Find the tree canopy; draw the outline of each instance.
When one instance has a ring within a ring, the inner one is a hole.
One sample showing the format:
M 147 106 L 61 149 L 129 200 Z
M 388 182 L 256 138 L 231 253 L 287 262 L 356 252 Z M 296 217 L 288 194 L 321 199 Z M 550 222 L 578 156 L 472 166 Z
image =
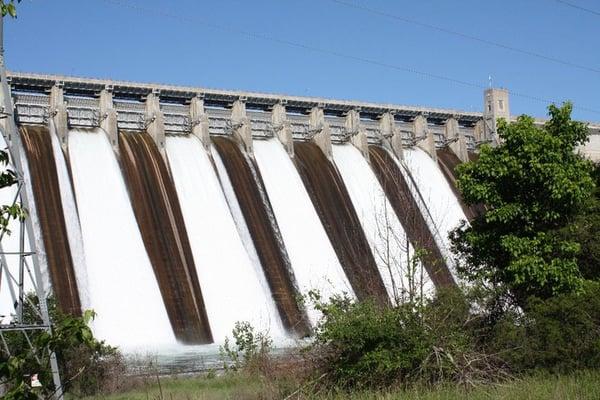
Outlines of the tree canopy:
M 3 17 L 7 15 L 9 15 L 15 19 L 17 15 L 16 10 L 16 3 L 18 3 L 22 0 L 9 0 L 11 1 L 0 0 L 0 9 L 2 16 Z
M 581 287 L 582 277 L 577 262 L 580 245 L 574 236 L 555 234 L 560 230 L 566 228 L 589 202 L 595 187 L 592 175 L 593 165 L 576 152 L 577 147 L 587 141 L 587 125 L 571 120 L 572 105 L 567 103 L 560 107 L 550 105 L 549 110 L 550 119 L 542 126 L 536 125 L 533 117 L 520 116 L 516 122 L 499 121 L 498 133 L 502 143 L 497 147 L 483 146 L 478 160 L 458 166 L 458 185 L 466 204 L 484 203 L 487 211 L 471 222 L 470 226 L 457 229 L 451 235 L 454 251 L 460 255 L 462 260 L 459 271 L 469 279 L 505 285 L 518 301 L 533 295 L 544 298 L 560 293 L 576 291 Z

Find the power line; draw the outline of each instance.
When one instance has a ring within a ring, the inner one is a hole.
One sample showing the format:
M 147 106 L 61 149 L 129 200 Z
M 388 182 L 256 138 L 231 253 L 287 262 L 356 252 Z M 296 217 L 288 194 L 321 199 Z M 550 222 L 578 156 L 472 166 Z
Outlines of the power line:
M 574 4 L 570 2 L 562 0 L 554 0 L 557 2 L 565 5 L 569 7 L 593 14 L 593 15 L 600 16 L 600 12 Z
M 268 35 L 217 24 L 198 18 L 193 18 L 172 13 L 156 8 L 148 8 L 127 1 L 119 0 L 98 0 L 103 2 L 127 8 L 139 12 L 176 20 L 182 22 L 195 26 L 200 24 L 211 29 L 243 36 L 253 39 L 257 39 L 291 47 L 297 48 L 362 63 L 390 69 L 422 76 L 482 90 L 488 87 L 481 84 L 423 71 L 411 67 L 396 65 L 355 55 L 348 54 L 337 51 L 314 46 Z M 558 102 L 542 98 L 530 95 L 511 91 L 514 96 L 547 104 L 554 104 Z M 600 111 L 585 107 L 575 106 L 572 108 L 591 113 L 600 114 Z
M 359 10 L 390 19 L 434 30 L 451 35 L 503 49 L 559 64 L 595 73 L 600 73 L 600 69 L 595 67 L 591 67 L 540 53 L 504 44 L 462 32 L 453 30 L 428 23 L 389 13 L 352 2 L 343 0 L 328 0 L 339 5 Z M 575 6 L 561 0 L 555 0 L 558 1 L 575 7 Z

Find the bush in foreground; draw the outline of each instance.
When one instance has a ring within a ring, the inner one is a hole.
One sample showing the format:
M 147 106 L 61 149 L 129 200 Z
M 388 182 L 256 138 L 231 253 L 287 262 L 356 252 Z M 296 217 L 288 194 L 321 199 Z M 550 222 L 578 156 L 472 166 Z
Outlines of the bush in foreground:
M 335 389 L 371 389 L 418 384 L 433 385 L 444 382 L 472 386 L 482 382 L 497 381 L 506 377 L 505 365 L 498 359 L 482 352 L 476 347 L 473 332 L 467 328 L 471 315 L 466 301 L 459 292 L 439 292 L 437 299 L 423 303 L 408 303 L 393 307 L 382 307 L 370 302 L 354 302 L 347 298 L 334 298 L 330 302 L 316 304 L 323 314 L 310 353 L 314 358 L 316 373 L 328 387 Z
M 506 314 L 493 329 L 493 335 L 489 341 L 490 350 L 501 353 L 515 372 L 524 372 L 535 370 L 545 370 L 558 373 L 568 373 L 576 370 L 600 368 L 600 283 L 587 281 L 581 293 L 560 295 L 546 300 L 530 298 L 522 312 Z
M 439 292 L 435 298 L 422 304 L 409 303 L 394 307 L 382 307 L 370 302 L 355 302 L 345 298 L 336 298 L 318 305 L 323 313 L 323 318 L 316 332 L 315 341 L 309 352 L 314 368 L 312 377 L 330 390 L 381 389 L 395 387 L 454 385 L 469 387 L 506 380 L 512 377 L 535 372 L 562 373 L 600 368 L 600 283 L 587 281 L 581 292 L 558 295 L 549 299 L 529 298 L 525 307 L 506 310 L 500 318 L 490 318 L 489 313 L 498 311 L 472 305 L 479 302 L 457 291 Z M 474 292 L 481 297 L 481 290 Z
M 56 390 L 52 383 L 48 349 L 54 351 L 57 357 L 64 391 L 79 396 L 111 391 L 116 389 L 125 371 L 123 357 L 117 349 L 95 339 L 89 325 L 95 315 L 92 311 L 85 311 L 82 317 L 75 317 L 58 311 L 54 300 L 50 298 L 48 302 L 50 316 L 53 322 L 52 334 L 42 330 L 30 332 L 28 339 L 20 331 L 5 333 L 3 338 L 10 352 L 8 354 L 3 347 L 0 351 L 0 381 L 5 387 L 4 399 L 27 399 L 50 398 Z M 35 310 L 37 306 L 37 297 L 30 293 L 24 309 L 24 322 L 32 323 L 39 318 Z M 32 388 L 29 377 L 33 374 L 37 374 L 43 388 Z

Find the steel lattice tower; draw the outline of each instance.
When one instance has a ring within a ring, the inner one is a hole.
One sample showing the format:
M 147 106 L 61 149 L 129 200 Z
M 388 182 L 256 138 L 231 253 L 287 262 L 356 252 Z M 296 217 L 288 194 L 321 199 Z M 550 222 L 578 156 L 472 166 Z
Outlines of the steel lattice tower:
M 47 292 L 43 281 L 38 254 L 36 248 L 35 234 L 31 217 L 20 221 L 19 240 L 19 252 L 8 252 L 4 251 L 2 240 L 5 235 L 0 233 L 0 281 L 5 278 L 14 306 L 14 317 L 9 324 L 0 324 L 0 344 L 10 356 L 11 352 L 9 344 L 5 339 L 5 332 L 17 332 L 23 335 L 33 351 L 35 349 L 30 338 L 33 331 L 44 330 L 51 333 L 51 321 L 49 315 L 46 296 Z M 21 151 L 22 147 L 21 139 L 17 128 L 4 59 L 3 34 L 3 17 L 0 18 L 0 129 L 7 144 L 10 158 L 11 168 L 17 176 L 17 191 L 12 204 L 19 204 L 24 210 L 30 210 L 30 204 L 27 191 L 25 187 L 27 178 L 24 173 L 24 162 Z M 63 393 L 57 360 L 55 353 L 49 352 L 49 361 L 54 385 L 56 389 L 53 398 L 63 400 Z M 38 300 L 38 304 L 34 304 L 25 295 L 23 287 L 27 276 L 30 280 Z M 6 260 L 6 255 L 18 255 L 18 272 L 17 276 L 10 270 Z M 35 322 L 25 321 L 23 317 L 24 306 L 30 306 L 38 317 Z M 26 251 L 25 244 L 25 232 L 27 232 L 30 251 Z M 48 348 L 39 351 L 48 352 Z

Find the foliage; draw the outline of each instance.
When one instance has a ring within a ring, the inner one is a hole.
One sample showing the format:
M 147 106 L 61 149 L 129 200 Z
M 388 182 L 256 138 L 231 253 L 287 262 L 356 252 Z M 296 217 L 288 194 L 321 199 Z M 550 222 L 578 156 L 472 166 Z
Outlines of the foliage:
M 418 314 L 404 307 L 393 308 L 381 307 L 370 301 L 356 303 L 346 297 L 332 298 L 330 303 L 316 305 L 325 317 L 316 331 L 316 345 L 323 358 L 321 369 L 328 377 L 327 381 L 341 389 L 378 387 L 382 387 L 400 380 L 408 379 L 411 375 L 416 373 L 421 363 L 426 357 L 432 344 L 431 338 L 424 329 Z
M 5 234 L 10 234 L 11 232 L 8 227 L 11 220 L 17 220 L 22 221 L 26 216 L 26 211 L 17 204 L 12 204 L 8 205 L 4 205 L 0 206 L 0 235 Z M 0 189 L 14 185 L 18 181 L 16 173 L 9 167 L 9 153 L 5 150 L 0 150 L 0 168 L 2 169 L 0 173 Z
M 249 322 L 236 322 L 232 334 L 235 344 L 231 343 L 230 339 L 226 337 L 224 343 L 219 349 L 225 370 L 236 371 L 244 370 L 252 372 L 263 372 L 266 365 L 269 361 L 269 355 L 272 349 L 272 341 L 266 333 L 260 332 L 257 333 Z
M 22 1 L 20 0 L 11 0 L 7 2 L 3 0 L 0 0 L 0 9 L 3 17 L 7 15 L 12 16 L 10 17 L 16 18 L 17 16 L 16 7 L 16 3 L 20 3 Z
M 312 349 L 317 358 L 317 375 L 325 376 L 324 381 L 328 387 L 339 390 L 383 388 L 393 386 L 408 386 L 420 383 L 434 385 L 443 382 L 452 382 L 470 386 L 477 382 L 495 380 L 503 377 L 502 363 L 490 356 L 480 353 L 475 347 L 471 332 L 465 327 L 470 317 L 469 307 L 460 291 L 450 290 L 438 292 L 435 298 L 424 303 L 406 303 L 393 307 L 382 307 L 370 301 L 355 302 L 346 297 L 332 298 L 329 302 L 316 305 L 324 316 L 318 327 Z
M 554 231 L 565 227 L 591 197 L 594 186 L 591 163 L 575 152 L 576 147 L 587 140 L 587 129 L 585 125 L 571 120 L 571 105 L 568 103 L 559 108 L 553 105 L 549 107 L 550 120 L 542 127 L 536 126 L 532 117 L 522 116 L 511 124 L 500 119 L 498 131 L 502 143 L 496 147 L 483 146 L 478 161 L 465 163 L 457 168 L 459 188 L 467 204 L 485 203 L 486 212 L 472 221 L 470 226 L 457 229 L 452 234 L 453 250 L 464 260 L 458 270 L 469 280 L 484 280 L 493 284 L 506 285 L 517 301 L 523 303 L 530 295 L 545 298 L 558 294 L 581 290 L 582 278 L 577 265 L 577 256 L 581 245 L 572 238 L 557 236 Z
M 29 332 L 26 338 L 23 333 L 15 331 L 3 334 L 11 353 L 0 352 L 0 378 L 8 387 L 8 392 L 4 394 L 4 399 L 36 399 L 40 396 L 49 396 L 55 391 L 49 366 L 49 350 L 56 353 L 61 373 L 63 388 L 79 394 L 92 394 L 98 391 L 107 377 L 109 369 L 123 368 L 121 356 L 116 349 L 96 340 L 88 326 L 95 316 L 93 311 L 85 311 L 82 317 L 76 317 L 59 312 L 53 299 L 49 299 L 49 312 L 53 323 L 51 333 L 44 330 Z M 34 323 L 39 319 L 37 299 L 35 295 L 28 294 L 23 313 L 23 323 Z M 31 388 L 30 381 L 31 374 L 37 374 L 43 387 L 39 389 Z
M 556 231 L 555 234 L 563 240 L 571 239 L 579 243 L 581 249 L 577 256 L 577 264 L 582 275 L 585 279 L 600 280 L 600 240 L 597 239 L 600 237 L 600 164 L 596 164 L 592 175 L 594 179 L 596 187 L 593 195 L 580 210 L 580 211 L 570 222 L 567 226 Z
M 579 369 L 600 368 L 600 283 L 587 281 L 581 293 L 562 294 L 550 299 L 529 298 L 523 313 L 508 313 L 494 328 L 493 336 L 489 338 L 489 346 L 503 352 L 506 359 L 514 370 L 520 372 L 536 369 L 567 373 Z
M 229 400 L 233 399 L 254 400 L 279 400 L 283 399 L 306 400 L 473 400 L 509 399 L 514 400 L 537 400 L 560 399 L 596 400 L 600 397 L 600 371 L 584 371 L 560 376 L 544 374 L 538 374 L 498 385 L 490 385 L 467 389 L 449 385 L 434 388 L 416 387 L 406 388 L 389 388 L 384 390 L 329 393 L 304 393 L 288 397 L 280 395 L 276 390 L 273 394 L 273 386 L 259 377 L 235 374 L 227 374 L 210 379 L 196 376 L 164 378 L 159 385 L 154 381 L 143 387 L 122 393 L 87 398 L 87 400 L 139 400 L 158 399 L 181 400 Z

